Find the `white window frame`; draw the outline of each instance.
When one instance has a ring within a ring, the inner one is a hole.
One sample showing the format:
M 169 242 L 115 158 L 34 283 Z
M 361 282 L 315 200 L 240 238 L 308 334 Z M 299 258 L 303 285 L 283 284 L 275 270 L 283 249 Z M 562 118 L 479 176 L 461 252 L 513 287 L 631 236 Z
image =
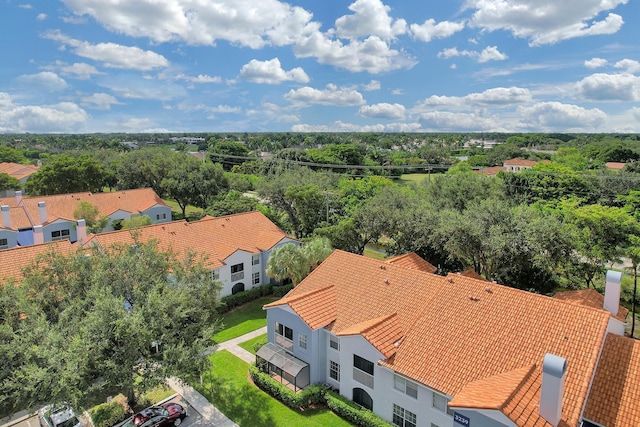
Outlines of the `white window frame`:
M 220 274 L 219 269 L 215 269 L 211 270 L 211 276 L 212 280 L 219 280 L 220 276 Z
M 338 351 L 340 350 L 340 343 L 338 338 L 332 335 L 330 335 L 329 340 L 329 347 Z M 335 343 L 335 347 L 334 345 Z
M 257 272 L 253 273 L 253 281 L 252 279 L 253 285 L 261 284 L 260 283 L 260 272 Z
M 58 241 L 68 239 L 70 238 L 70 229 L 60 229 L 62 230 L 58 230 L 52 231 L 52 241 Z M 54 232 L 59 234 L 58 236 L 54 236 Z
M 256 254 L 252 256 L 252 265 L 259 265 L 260 263 L 260 254 Z
M 416 414 L 394 403 L 393 408 L 392 415 L 393 413 L 392 422 L 393 424 L 400 427 L 417 427 L 417 418 Z
M 340 380 L 340 364 L 330 360 L 329 367 L 329 377 L 334 380 L 339 382 Z
M 453 417 L 453 410 L 448 407 L 447 403 L 451 400 L 444 395 L 443 395 L 434 391 L 432 394 L 432 407 Z
M 8 239 L 6 238 L 0 238 L 0 249 L 7 249 L 8 247 Z
M 403 377 L 397 374 L 394 374 L 394 388 L 399 391 L 415 399 L 419 398 L 418 397 L 418 384 Z
M 299 333 L 298 334 L 298 346 L 302 349 L 307 349 L 307 337 L 305 334 Z
M 162 213 L 160 214 L 156 214 L 156 220 L 163 220 L 167 218 L 167 217 L 166 213 Z

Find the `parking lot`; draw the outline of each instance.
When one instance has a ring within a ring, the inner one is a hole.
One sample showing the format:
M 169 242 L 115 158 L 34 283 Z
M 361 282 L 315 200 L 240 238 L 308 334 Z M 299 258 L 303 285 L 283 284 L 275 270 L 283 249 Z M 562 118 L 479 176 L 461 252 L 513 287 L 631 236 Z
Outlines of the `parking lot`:
M 180 395 L 170 401 L 178 403 L 187 409 L 187 416 L 181 425 L 185 427 L 204 427 L 209 425 L 204 423 L 202 418 L 200 414 L 185 401 Z
M 40 425 L 39 420 L 37 415 L 34 415 L 15 424 L 11 424 L 10 423 L 11 427 L 40 427 Z

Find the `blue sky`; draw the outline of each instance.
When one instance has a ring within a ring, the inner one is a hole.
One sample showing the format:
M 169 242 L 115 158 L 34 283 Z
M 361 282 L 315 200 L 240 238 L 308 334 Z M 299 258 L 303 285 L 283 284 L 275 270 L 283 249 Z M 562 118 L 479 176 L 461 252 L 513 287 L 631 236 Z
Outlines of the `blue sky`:
M 640 0 L 454 0 L 439 2 L 420 0 L 292 0 L 288 2 L 267 0 L 0 0 L 0 55 L 0 132 L 65 133 L 117 132 L 358 131 L 389 132 L 640 132 Z

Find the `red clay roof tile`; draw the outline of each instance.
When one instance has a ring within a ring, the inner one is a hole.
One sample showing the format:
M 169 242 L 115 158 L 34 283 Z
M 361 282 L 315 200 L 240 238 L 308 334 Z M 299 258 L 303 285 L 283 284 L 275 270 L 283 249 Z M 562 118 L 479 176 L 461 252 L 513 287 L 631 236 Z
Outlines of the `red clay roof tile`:
M 385 263 L 390 264 L 410 269 L 415 269 L 431 273 L 435 273 L 437 270 L 437 268 L 414 252 L 412 252 L 405 254 L 396 256 L 384 260 Z
M 604 303 L 604 296 L 594 289 L 586 289 L 582 290 L 579 290 L 560 292 L 554 295 L 554 298 L 571 303 L 578 304 L 599 309 L 603 309 Z M 616 316 L 614 317 L 624 323 L 629 311 L 628 309 L 620 305 Z

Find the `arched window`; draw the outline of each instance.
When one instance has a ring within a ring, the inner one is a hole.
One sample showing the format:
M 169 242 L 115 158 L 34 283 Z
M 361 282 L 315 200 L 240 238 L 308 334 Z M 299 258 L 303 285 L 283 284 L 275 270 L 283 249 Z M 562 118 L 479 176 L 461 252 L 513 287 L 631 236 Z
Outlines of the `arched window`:
M 353 388 L 353 396 L 352 400 L 356 403 L 360 405 L 369 410 L 372 410 L 373 406 L 373 401 L 369 394 L 364 390 L 360 388 Z
M 237 294 L 235 293 L 241 292 L 245 290 L 245 286 L 244 283 L 236 283 L 232 288 L 232 294 Z

